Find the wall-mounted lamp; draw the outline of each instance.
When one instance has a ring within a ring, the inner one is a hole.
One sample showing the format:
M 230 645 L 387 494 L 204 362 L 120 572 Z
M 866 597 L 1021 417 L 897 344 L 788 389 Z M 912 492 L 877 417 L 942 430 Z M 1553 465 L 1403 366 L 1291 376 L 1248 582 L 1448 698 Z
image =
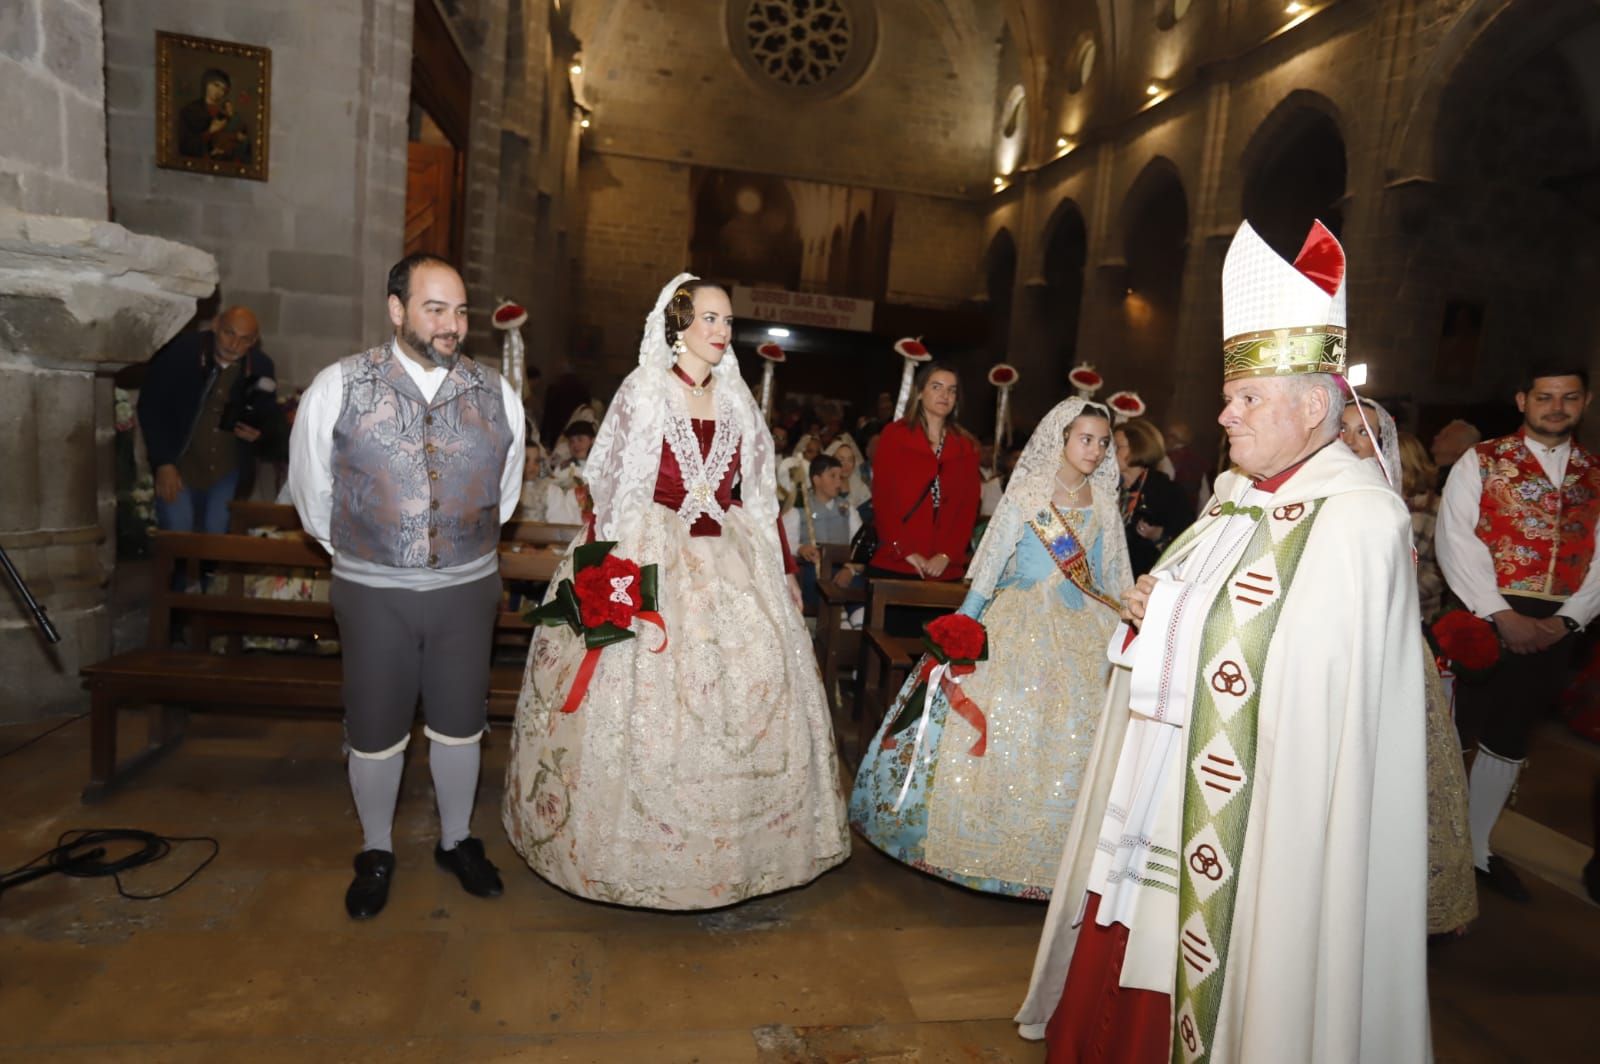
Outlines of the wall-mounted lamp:
M 789 329 L 782 327 L 772 327 L 767 330 L 768 335 L 775 338 L 788 338 L 791 334 Z
M 581 62 L 574 61 L 569 68 L 569 73 L 573 76 L 580 76 L 583 72 L 584 69 Z
M 1306 5 L 1296 0 L 1292 0 L 1285 6 L 1285 13 L 1291 16 L 1299 15 L 1306 9 Z
M 1368 367 L 1366 363 L 1359 363 L 1349 366 L 1345 375 L 1348 384 L 1353 388 L 1363 387 L 1368 381 Z
M 997 189 L 1003 188 L 1006 182 L 1003 176 L 995 176 L 993 179 L 993 186 Z
M 1056 146 L 1059 152 L 1066 153 L 1071 151 L 1076 147 L 1076 143 L 1070 138 L 1065 136 L 1057 137 Z
M 580 119 L 579 124 L 580 128 L 585 129 L 589 129 L 591 126 L 591 121 L 589 117 L 586 116 Z
M 1161 81 L 1157 79 L 1152 79 L 1147 85 L 1145 90 L 1147 97 L 1154 98 L 1160 96 L 1165 92 L 1165 84 Z

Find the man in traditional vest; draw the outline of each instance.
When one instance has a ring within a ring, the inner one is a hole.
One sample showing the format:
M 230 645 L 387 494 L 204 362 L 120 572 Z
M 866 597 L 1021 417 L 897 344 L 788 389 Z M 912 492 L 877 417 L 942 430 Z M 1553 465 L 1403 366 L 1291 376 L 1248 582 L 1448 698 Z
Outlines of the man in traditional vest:
M 470 830 L 486 714 L 492 635 L 501 592 L 497 551 L 500 528 L 518 506 L 524 460 L 524 422 L 518 397 L 497 373 L 460 353 L 467 328 L 466 293 L 458 271 L 436 256 L 418 253 L 397 262 L 389 274 L 387 304 L 394 335 L 388 344 L 345 358 L 320 372 L 302 398 L 291 436 L 290 490 L 304 526 L 333 556 L 331 595 L 342 645 L 348 772 L 365 841 L 344 903 L 351 918 L 372 918 L 386 903 L 396 864 L 390 832 L 416 706 L 421 697 L 441 832 L 434 859 L 475 896 L 496 897 L 503 889 L 496 869 Z
M 1572 438 L 1590 399 L 1587 369 L 1580 365 L 1538 365 L 1528 371 L 1515 399 L 1525 421 L 1517 433 L 1473 446 L 1449 469 L 1436 528 L 1436 555 L 1450 588 L 1471 612 L 1494 623 L 1506 652 L 1484 682 L 1461 682 L 1457 688 L 1457 719 L 1464 746 L 1477 746 L 1469 783 L 1469 819 L 1474 858 L 1481 882 L 1514 900 L 1528 901 L 1528 892 L 1510 865 L 1490 852 L 1490 834 L 1510 796 L 1524 764 L 1532 728 L 1551 711 L 1565 681 L 1565 669 L 1578 633 L 1600 612 L 1600 574 L 1593 564 L 1596 522 L 1600 514 L 1600 461 Z
M 1110 647 L 1112 683 L 1055 886 L 1028 998 L 1017 1018 L 1025 1037 L 1047 1037 L 1051 1062 L 1424 1062 L 1431 1058 L 1425 971 L 1427 836 L 1422 638 L 1408 512 L 1374 463 L 1360 460 L 1337 438 L 1345 363 L 1345 255 L 1319 222 L 1291 266 L 1243 224 L 1223 267 L 1223 413 L 1234 469 L 1221 475 L 1203 515 L 1136 585 Z

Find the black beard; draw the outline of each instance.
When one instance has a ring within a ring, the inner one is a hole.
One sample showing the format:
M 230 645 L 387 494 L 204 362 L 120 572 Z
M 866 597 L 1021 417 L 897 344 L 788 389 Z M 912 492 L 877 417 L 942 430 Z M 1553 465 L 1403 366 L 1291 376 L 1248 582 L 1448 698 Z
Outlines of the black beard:
M 460 342 L 458 337 L 456 351 L 452 353 L 442 352 L 434 348 L 431 342 L 426 342 L 407 326 L 401 326 L 400 338 L 411 350 L 427 357 L 437 366 L 448 370 L 454 368 L 460 356 Z

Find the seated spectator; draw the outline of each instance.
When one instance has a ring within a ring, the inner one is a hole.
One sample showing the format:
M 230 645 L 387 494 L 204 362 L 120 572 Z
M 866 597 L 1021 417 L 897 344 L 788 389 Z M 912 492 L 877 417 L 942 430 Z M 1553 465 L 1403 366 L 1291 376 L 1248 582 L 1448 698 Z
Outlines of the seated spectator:
M 1149 572 L 1167 545 L 1193 522 L 1193 511 L 1182 491 L 1157 467 L 1166 456 L 1164 442 L 1159 429 L 1144 419 L 1132 419 L 1115 428 L 1113 435 L 1122 481 L 1122 509 L 1127 537 L 1129 558 L 1135 578 Z
M 850 509 L 855 510 L 871 499 L 871 491 L 864 473 L 864 466 L 854 441 L 846 434 L 842 434 L 825 448 L 824 453 L 839 460 L 846 487 L 845 493 Z
M 596 430 L 592 422 L 579 420 L 568 424 L 562 436 L 566 458 L 553 461 L 549 475 L 545 479 L 545 510 L 543 520 L 557 524 L 583 524 L 588 509 L 587 488 L 584 478 L 584 466 L 594 441 Z
M 808 612 L 816 609 L 818 571 L 821 555 L 819 546 L 848 546 L 861 526 L 861 519 L 855 508 L 849 506 L 841 463 L 834 456 L 820 455 L 809 464 L 809 495 L 801 497 L 797 505 L 786 510 L 783 517 L 784 529 L 788 543 L 795 545 L 794 552 L 799 567 L 797 575 L 801 586 L 802 598 Z M 838 587 L 848 587 L 856 575 L 846 566 L 840 566 L 833 576 Z

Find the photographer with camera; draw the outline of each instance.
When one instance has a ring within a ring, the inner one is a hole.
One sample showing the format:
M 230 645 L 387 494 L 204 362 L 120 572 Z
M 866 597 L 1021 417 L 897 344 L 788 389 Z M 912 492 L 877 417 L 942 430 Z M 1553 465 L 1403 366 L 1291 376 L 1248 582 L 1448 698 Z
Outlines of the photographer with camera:
M 219 313 L 212 330 L 180 333 L 151 358 L 140 393 L 137 413 L 155 480 L 157 525 L 163 530 L 220 533 L 228 531 L 228 503 L 252 483 L 258 458 L 281 458 L 286 439 L 284 420 L 276 400 L 274 363 L 259 348 L 259 323 L 250 309 L 237 305 Z
M 1121 502 L 1126 531 L 1129 556 L 1135 578 L 1150 571 L 1167 545 L 1193 522 L 1193 511 L 1180 488 L 1157 467 L 1165 456 L 1164 440 L 1159 429 L 1141 418 L 1134 418 L 1117 426 L 1113 434 L 1116 456 L 1121 474 Z

